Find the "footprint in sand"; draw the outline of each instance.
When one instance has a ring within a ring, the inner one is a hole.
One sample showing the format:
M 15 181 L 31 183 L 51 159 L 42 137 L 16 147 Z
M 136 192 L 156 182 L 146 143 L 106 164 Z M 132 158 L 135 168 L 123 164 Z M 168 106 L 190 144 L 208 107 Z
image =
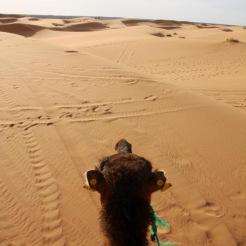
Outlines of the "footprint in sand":
M 124 82 L 126 83 L 124 84 L 133 85 L 138 83 L 138 80 L 134 79 L 130 79 Z
M 91 109 L 86 107 L 85 108 L 79 107 L 78 110 L 82 112 L 87 112 Z
M 111 114 L 112 112 L 110 107 L 109 106 L 105 106 L 104 105 L 102 114 Z
M 106 105 L 98 106 L 100 105 L 96 105 L 91 108 L 93 112 L 101 112 L 103 114 L 109 114 L 112 112 L 110 110 L 112 109 L 108 106 Z
M 84 99 L 82 99 L 81 104 L 85 104 L 90 102 L 89 101 Z
M 151 95 L 146 97 L 145 96 L 144 100 L 149 101 L 155 101 L 159 98 L 157 96 Z
M 74 50 L 67 50 L 64 52 L 69 53 L 78 53 L 78 51 Z
M 39 115 L 37 118 L 37 119 L 42 120 L 49 120 L 52 119 L 48 116 L 45 116 Z
M 220 207 L 219 207 L 213 203 L 211 202 L 206 202 L 206 204 L 202 207 L 201 208 L 202 211 L 206 214 L 213 217 L 217 217 L 219 218 L 223 216 L 224 215 Z
M 15 89 L 19 89 L 19 86 L 15 85 L 13 85 L 14 90 Z
M 91 108 L 93 112 L 98 112 L 100 109 L 101 108 L 97 105 L 96 105 Z
M 70 118 L 74 115 L 73 114 L 69 112 L 66 112 L 62 114 L 59 118 Z

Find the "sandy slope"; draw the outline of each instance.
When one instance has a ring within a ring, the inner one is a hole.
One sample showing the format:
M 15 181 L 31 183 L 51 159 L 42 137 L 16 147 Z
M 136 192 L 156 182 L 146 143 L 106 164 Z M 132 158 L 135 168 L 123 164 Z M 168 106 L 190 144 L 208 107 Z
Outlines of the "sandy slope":
M 161 238 L 179 242 L 183 245 L 246 245 L 246 150 L 246 82 L 246 31 L 240 27 L 230 27 L 234 32 L 220 31 L 226 27 L 210 28 L 199 28 L 193 25 L 182 25 L 178 29 L 166 30 L 158 26 L 173 26 L 173 23 L 163 23 L 143 22 L 123 25 L 121 20 L 99 22 L 107 27 L 106 31 L 82 32 L 53 31 L 48 28 L 55 20 L 39 20 L 31 21 L 27 18 L 19 18 L 16 23 L 26 25 L 37 25 L 39 29 L 32 38 L 25 38 L 21 35 L 0 32 L 0 168 L 0 245 L 102 245 L 98 219 L 100 206 L 97 194 L 92 194 L 82 189 L 80 174 L 90 167 L 93 167 L 102 156 L 112 153 L 114 143 L 120 138 L 125 137 L 133 144 L 135 152 L 149 158 L 155 167 L 166 169 L 173 188 L 165 193 L 156 193 L 152 203 L 161 216 L 168 219 L 172 225 L 171 233 Z M 226 38 L 232 36 L 244 41 L 238 44 L 231 44 L 224 42 Z M 174 36 L 161 38 L 153 35 L 159 32 Z M 87 23 L 95 23 L 95 20 L 82 20 Z

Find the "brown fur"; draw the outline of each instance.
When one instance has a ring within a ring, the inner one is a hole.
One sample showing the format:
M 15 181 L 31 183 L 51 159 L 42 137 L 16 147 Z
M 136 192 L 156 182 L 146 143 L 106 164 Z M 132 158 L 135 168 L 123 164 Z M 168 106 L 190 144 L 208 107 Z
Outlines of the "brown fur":
M 148 226 L 150 223 L 150 212 L 149 214 L 150 199 L 149 194 L 145 193 L 146 188 L 145 184 L 150 177 L 151 171 L 151 165 L 147 160 L 132 154 L 125 154 L 119 153 L 103 160 L 100 165 L 100 170 L 102 171 L 106 181 L 106 187 L 101 195 L 102 208 L 101 215 L 101 224 L 104 232 L 110 242 L 109 246 L 124 246 L 128 245 L 135 246 L 143 246 L 147 245 L 146 237 Z
M 148 246 L 147 234 L 148 228 L 151 222 L 150 207 L 151 194 L 162 187 L 158 186 L 156 181 L 161 178 L 164 184 L 166 180 L 162 172 L 152 172 L 152 166 L 150 162 L 144 158 L 132 153 L 132 145 L 123 139 L 116 144 L 115 149 L 118 153 L 105 158 L 102 160 L 96 170 L 92 170 L 90 175 L 96 178 L 97 182 L 92 188 L 100 193 L 101 197 L 102 210 L 101 211 L 101 226 L 107 241 L 105 245 L 110 246 Z
M 119 153 L 132 153 L 132 145 L 124 139 L 122 139 L 118 141 L 115 146 L 115 150 Z
M 106 237 L 108 238 L 110 246 L 145 246 L 149 244 L 146 238 L 148 227 L 151 222 L 150 211 L 150 197 L 151 193 L 148 184 L 152 177 L 152 166 L 150 162 L 142 157 L 132 154 L 132 145 L 123 139 L 116 144 L 115 149 L 118 153 L 114 155 L 107 157 L 101 161 L 99 169 L 103 174 L 106 181 L 105 188 L 101 194 L 102 209 L 101 214 L 101 224 Z

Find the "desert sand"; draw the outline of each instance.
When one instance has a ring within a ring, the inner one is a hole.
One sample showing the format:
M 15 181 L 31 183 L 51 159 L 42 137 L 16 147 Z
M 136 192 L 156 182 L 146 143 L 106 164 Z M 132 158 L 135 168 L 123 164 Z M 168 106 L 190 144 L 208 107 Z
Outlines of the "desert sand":
M 162 240 L 174 241 L 186 246 L 200 246 L 204 245 L 223 246 L 246 245 L 246 28 L 239 26 L 229 26 L 183 22 L 121 19 L 101 20 L 91 18 L 57 19 L 47 19 L 17 16 L 1 16 L 0 21 L 0 179 L 0 246 L 48 245 L 56 246 L 71 245 L 80 246 L 103 245 L 99 224 L 100 203 L 98 194 L 90 192 L 82 188 L 81 174 L 88 169 L 95 166 L 102 157 L 113 153 L 114 144 L 121 138 L 125 138 L 132 143 L 134 152 L 150 160 L 155 168 L 165 169 L 173 187 L 165 192 L 158 192 L 153 195 L 153 205 L 159 215 L 171 222 L 171 232 L 160 236 Z M 227 42 L 232 37 L 240 42 Z

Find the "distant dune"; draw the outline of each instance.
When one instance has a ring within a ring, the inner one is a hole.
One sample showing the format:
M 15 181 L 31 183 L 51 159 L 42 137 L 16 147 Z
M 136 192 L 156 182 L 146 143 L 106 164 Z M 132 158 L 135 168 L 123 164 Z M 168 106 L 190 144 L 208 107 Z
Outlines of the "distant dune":
M 0 23 L 4 23 L 2 24 L 8 23 L 12 23 L 17 21 L 19 19 L 15 18 L 0 18 Z
M 82 32 L 99 30 L 107 28 L 107 25 L 97 21 L 88 21 L 84 22 L 83 20 L 79 21 L 78 19 L 74 19 L 77 21 L 70 20 L 72 21 L 67 21 L 63 22 L 66 24 L 57 23 L 53 23 L 51 24 L 55 27 L 50 27 L 46 25 L 41 25 L 43 24 L 39 21 L 43 21 L 38 18 L 27 18 L 23 19 L 13 18 L 0 18 L 0 31 L 3 32 L 7 32 L 24 36 L 25 37 L 30 37 L 32 36 L 39 31 L 46 29 L 47 30 L 59 31 L 76 32 Z M 33 24 L 32 25 L 33 21 L 41 23 Z
M 28 24 L 18 23 L 14 23 L 12 24 L 8 24 L 0 25 L 0 31 L 3 32 L 7 32 L 20 35 L 27 37 L 31 37 L 32 36 L 37 32 L 46 28 L 40 26 Z
M 87 23 L 83 23 L 75 24 L 60 28 L 51 28 L 50 30 L 64 31 L 77 32 L 92 31 L 99 30 L 107 28 L 107 26 L 106 25 L 99 22 L 91 22 Z

